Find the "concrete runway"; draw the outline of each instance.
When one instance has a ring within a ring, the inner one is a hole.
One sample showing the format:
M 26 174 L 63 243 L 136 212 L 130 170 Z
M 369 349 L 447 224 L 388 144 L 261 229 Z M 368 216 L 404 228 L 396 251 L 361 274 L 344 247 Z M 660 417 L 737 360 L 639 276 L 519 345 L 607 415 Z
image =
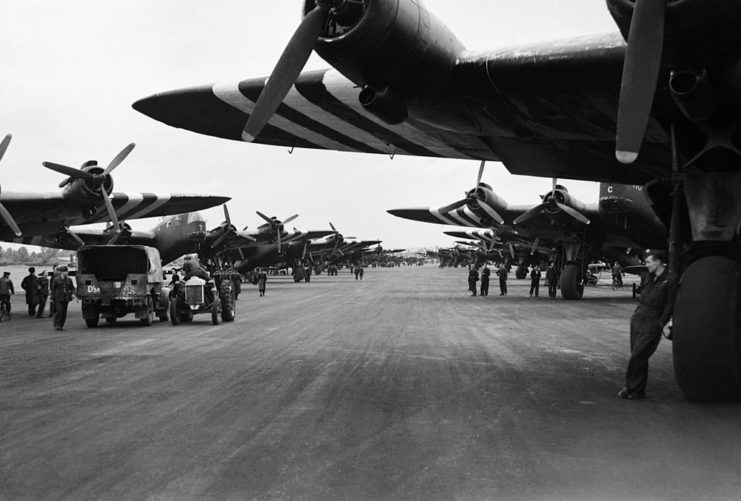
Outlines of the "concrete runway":
M 76 307 L 65 332 L 53 332 L 50 321 L 22 317 L 22 297 L 15 296 L 16 318 L 0 325 L 0 499 L 421 499 L 739 499 L 741 487 L 741 407 L 697 405 L 684 401 L 673 380 L 670 343 L 663 342 L 652 362 L 648 401 L 634 402 L 618 399 L 628 348 L 628 318 L 635 305 L 629 293 L 591 288 L 582 303 L 527 298 L 526 282 L 511 281 L 509 297 L 470 298 L 466 292 L 466 270 L 424 268 L 367 271 L 364 282 L 357 282 L 345 271 L 338 277 L 316 276 L 311 284 L 293 284 L 284 279 L 269 281 L 267 297 L 260 299 L 252 286 L 244 287 L 236 323 L 213 327 L 206 315 L 190 325 L 141 327 L 132 322 L 86 330 Z

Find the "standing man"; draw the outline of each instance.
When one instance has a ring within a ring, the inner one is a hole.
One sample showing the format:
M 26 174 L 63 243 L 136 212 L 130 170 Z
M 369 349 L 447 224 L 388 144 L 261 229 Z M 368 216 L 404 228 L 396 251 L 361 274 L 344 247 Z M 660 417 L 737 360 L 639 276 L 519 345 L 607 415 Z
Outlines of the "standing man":
M 500 289 L 500 296 L 506 296 L 508 292 L 507 284 L 508 274 L 507 270 L 506 265 L 500 267 L 497 273 L 499 279 Z
M 11 309 L 11 303 L 10 296 L 15 294 L 14 285 L 10 278 L 10 272 L 4 272 L 2 277 L 0 279 L 0 306 L 4 306 L 6 309 L 7 318 L 10 319 Z
M 265 271 L 261 269 L 258 269 L 257 278 L 257 282 L 260 298 L 265 296 L 266 289 L 267 275 Z
M 558 273 L 553 262 L 550 262 L 548 267 L 546 271 L 546 281 L 548 288 L 548 292 L 549 298 L 553 300 L 556 298 L 558 283 Z
M 539 290 L 540 282 L 542 274 L 539 266 L 533 264 L 530 275 L 531 281 L 530 293 L 530 297 L 539 297 Z
M 54 312 L 53 323 L 55 330 L 62 331 L 66 322 L 68 305 L 70 301 L 74 298 L 74 283 L 68 276 L 68 269 L 65 265 L 57 268 L 58 275 L 53 280 L 51 284 L 51 299 L 54 305 Z
M 36 309 L 38 302 L 38 278 L 35 274 L 35 268 L 31 266 L 28 270 L 29 274 L 21 281 L 21 287 L 25 292 L 26 302 L 28 309 L 28 316 L 36 316 Z
M 613 281 L 619 288 L 623 288 L 623 277 L 626 275 L 621 265 L 616 260 L 612 268 L 612 273 Z
M 640 296 L 640 302 L 631 319 L 630 326 L 630 340 L 631 354 L 626 373 L 626 380 L 625 387 L 618 393 L 618 397 L 634 400 L 644 399 L 648 376 L 649 360 L 656 350 L 661 339 L 662 332 L 669 333 L 668 323 L 671 317 L 678 288 L 678 278 L 668 270 L 665 254 L 660 252 L 654 252 L 646 258 L 646 264 L 649 274 L 646 284 Z
M 47 272 L 43 271 L 38 277 L 37 282 L 37 291 L 38 305 L 37 309 L 36 318 L 42 318 L 43 316 L 49 294 L 49 280 L 47 277 Z
M 469 290 L 474 298 L 477 294 L 477 283 L 479 279 L 479 275 L 477 270 L 475 267 L 471 267 L 468 278 Z
M 490 269 L 486 265 L 481 274 L 481 296 L 488 296 L 489 292 L 490 277 L 491 273 Z

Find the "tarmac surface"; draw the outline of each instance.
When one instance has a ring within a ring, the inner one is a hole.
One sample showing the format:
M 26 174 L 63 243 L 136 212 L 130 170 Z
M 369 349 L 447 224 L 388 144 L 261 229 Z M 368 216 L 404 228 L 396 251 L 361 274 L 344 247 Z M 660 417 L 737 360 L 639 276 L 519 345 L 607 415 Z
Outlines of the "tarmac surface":
M 15 296 L 15 319 L 0 325 L 0 499 L 399 499 L 739 499 L 741 487 L 741 406 L 702 406 L 685 401 L 674 383 L 670 343 L 664 341 L 652 361 L 648 400 L 637 402 L 618 399 L 628 350 L 628 318 L 635 305 L 630 293 L 590 287 L 583 302 L 527 298 L 526 281 L 510 281 L 510 296 L 499 298 L 494 280 L 489 298 L 470 298 L 466 292 L 466 270 L 427 268 L 367 271 L 363 282 L 357 282 L 345 271 L 338 277 L 315 276 L 311 284 L 292 284 L 286 278 L 269 280 L 267 297 L 260 299 L 252 285 L 243 289 L 236 323 L 213 326 L 205 315 L 189 325 L 140 327 L 134 320 L 87 330 L 75 305 L 65 332 L 53 332 L 50 319 L 38 320 L 23 316 L 22 296 Z

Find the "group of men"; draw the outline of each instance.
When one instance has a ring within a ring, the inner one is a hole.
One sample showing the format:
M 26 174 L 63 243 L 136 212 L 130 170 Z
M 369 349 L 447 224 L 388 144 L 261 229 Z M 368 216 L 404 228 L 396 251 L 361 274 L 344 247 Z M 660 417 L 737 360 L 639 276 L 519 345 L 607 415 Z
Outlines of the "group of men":
M 472 296 L 477 296 L 477 282 L 481 281 L 480 288 L 480 296 L 489 296 L 489 290 L 491 271 L 488 266 L 484 266 L 479 279 L 479 271 L 477 267 L 472 267 L 469 272 L 468 282 L 470 291 Z M 551 299 L 555 299 L 558 286 L 559 276 L 554 263 L 550 263 L 546 271 L 546 283 L 548 286 L 548 294 Z M 533 265 L 530 270 L 529 275 L 531 281 L 530 292 L 530 297 L 539 297 L 540 285 L 542 276 L 542 272 L 539 266 Z M 496 274 L 499 280 L 500 292 L 500 296 L 508 296 L 508 291 L 507 283 L 509 275 L 509 272 L 506 266 L 502 265 L 497 269 Z
M 46 307 L 47 300 L 50 300 L 50 310 L 49 317 L 53 317 L 53 323 L 55 330 L 59 331 L 63 330 L 66 321 L 68 304 L 74 298 L 75 286 L 72 280 L 68 275 L 68 268 L 64 266 L 55 267 L 54 267 L 50 281 L 48 274 L 44 271 L 37 275 L 34 266 L 28 269 L 29 274 L 25 276 L 20 285 L 25 294 L 27 309 L 29 317 L 43 318 Z M 0 320 L 11 318 L 11 296 L 15 294 L 15 287 L 10 277 L 11 273 L 6 271 L 0 279 Z

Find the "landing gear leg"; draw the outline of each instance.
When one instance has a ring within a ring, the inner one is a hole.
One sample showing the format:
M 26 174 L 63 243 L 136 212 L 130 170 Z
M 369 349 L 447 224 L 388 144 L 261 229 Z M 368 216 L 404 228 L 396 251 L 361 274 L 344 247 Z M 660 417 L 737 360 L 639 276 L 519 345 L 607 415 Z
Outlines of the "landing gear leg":
M 738 229 L 741 222 L 741 171 L 712 173 L 691 173 L 685 177 L 684 184 L 694 244 L 687 254 L 688 265 L 684 272 L 674 310 L 673 342 L 675 374 L 680 388 L 689 399 L 701 401 L 732 401 L 741 399 L 741 246 L 738 242 Z

